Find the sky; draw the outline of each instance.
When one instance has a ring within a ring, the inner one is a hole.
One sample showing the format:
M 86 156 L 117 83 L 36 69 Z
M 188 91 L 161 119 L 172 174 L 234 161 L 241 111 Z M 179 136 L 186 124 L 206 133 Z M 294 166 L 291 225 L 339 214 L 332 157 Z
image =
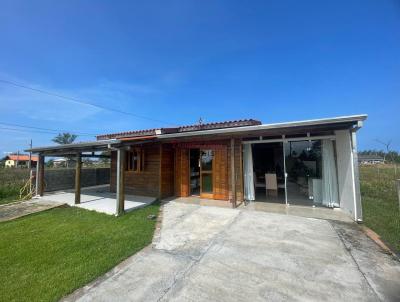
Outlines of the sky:
M 7 153 L 26 149 L 31 138 L 34 146 L 52 145 L 51 139 L 62 130 L 79 134 L 78 141 L 94 140 L 94 134 L 195 123 L 201 118 L 206 122 L 251 118 L 270 123 L 358 114 L 369 114 L 364 126 L 358 133 L 359 149 L 382 149 L 383 145 L 376 141 L 392 141 L 391 148 L 400 152 L 400 0 L 320 1 L 232 1 L 207 0 L 157 1 L 39 1 L 0 0 L 0 158 Z M 87 105 L 11 85 L 3 81 L 16 83 L 29 87 L 77 99 L 97 106 Z M 52 130 L 22 128 L 15 125 L 21 125 Z M 113 108 L 124 113 L 110 111 L 99 107 Z

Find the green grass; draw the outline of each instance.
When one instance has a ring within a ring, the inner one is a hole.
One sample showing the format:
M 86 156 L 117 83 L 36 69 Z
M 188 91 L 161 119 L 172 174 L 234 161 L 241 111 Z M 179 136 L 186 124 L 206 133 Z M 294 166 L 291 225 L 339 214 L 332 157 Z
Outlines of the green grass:
M 369 166 L 360 166 L 360 172 L 361 188 L 363 211 L 363 215 L 364 223 L 378 234 L 395 252 L 400 253 L 400 212 L 399 203 L 396 190 L 395 179 L 400 177 L 399 173 L 396 177 L 394 170 L 394 167 L 389 165 L 373 165 Z
M 147 219 L 148 215 L 158 213 L 159 206 L 155 204 L 126 214 L 121 217 L 116 217 L 72 207 L 58 208 L 25 217 L 12 221 L 0 223 L 0 301 L 55 301 L 100 276 L 125 259 L 151 243 L 156 221 Z

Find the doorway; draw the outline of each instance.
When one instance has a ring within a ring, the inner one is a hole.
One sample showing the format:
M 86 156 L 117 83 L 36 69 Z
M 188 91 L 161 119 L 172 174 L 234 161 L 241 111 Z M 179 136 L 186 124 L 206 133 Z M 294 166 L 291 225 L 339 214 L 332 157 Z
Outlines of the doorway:
M 269 143 L 255 144 L 252 146 L 253 168 L 253 177 L 255 192 L 255 200 L 260 201 L 276 203 L 286 203 L 285 192 L 285 175 L 283 146 L 283 142 L 277 142 L 275 143 Z
M 285 158 L 287 178 L 287 197 L 289 204 L 313 206 L 339 207 L 338 186 L 337 171 L 335 149 L 335 142 L 330 139 L 323 139 L 321 140 L 311 140 L 291 141 L 285 142 Z
M 190 195 L 195 196 L 199 196 L 203 198 L 213 198 L 214 185 L 213 180 L 214 153 L 214 151 L 209 149 L 205 150 L 201 149 L 190 149 L 190 189 Z

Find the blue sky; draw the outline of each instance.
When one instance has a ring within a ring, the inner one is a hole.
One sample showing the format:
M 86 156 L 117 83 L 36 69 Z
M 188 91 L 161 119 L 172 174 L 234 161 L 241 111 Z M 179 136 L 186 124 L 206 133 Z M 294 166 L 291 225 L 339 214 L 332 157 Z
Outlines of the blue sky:
M 36 1 L 0 0 L 0 79 L 14 82 L 95 103 L 174 124 L 194 124 L 201 116 L 206 122 L 245 118 L 257 118 L 266 123 L 367 113 L 369 117 L 359 135 L 359 149 L 382 148 L 376 140 L 393 140 L 392 147 L 400 151 L 400 1 L 231 1 Z M 92 134 L 163 126 L 163 123 L 111 112 L 0 83 L 0 122 Z M 0 156 L 9 151 L 24 150 L 32 137 L 34 145 L 49 145 L 54 134 L 11 130 L 17 127 L 0 125 Z M 78 140 L 89 140 L 94 137 L 81 135 Z

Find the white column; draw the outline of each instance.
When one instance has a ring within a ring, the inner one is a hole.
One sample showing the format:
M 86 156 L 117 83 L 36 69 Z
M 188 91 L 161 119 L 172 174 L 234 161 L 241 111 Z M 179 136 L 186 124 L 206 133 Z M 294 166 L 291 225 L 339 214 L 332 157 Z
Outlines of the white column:
M 352 216 L 355 221 L 359 221 L 362 220 L 361 205 L 361 200 L 359 196 L 359 179 L 355 172 L 355 168 L 357 156 L 354 156 L 354 150 L 356 150 L 356 143 L 354 139 L 352 139 L 352 134 L 350 130 L 339 130 L 335 131 L 336 137 L 337 168 L 338 170 L 338 182 L 339 190 L 340 208 Z

